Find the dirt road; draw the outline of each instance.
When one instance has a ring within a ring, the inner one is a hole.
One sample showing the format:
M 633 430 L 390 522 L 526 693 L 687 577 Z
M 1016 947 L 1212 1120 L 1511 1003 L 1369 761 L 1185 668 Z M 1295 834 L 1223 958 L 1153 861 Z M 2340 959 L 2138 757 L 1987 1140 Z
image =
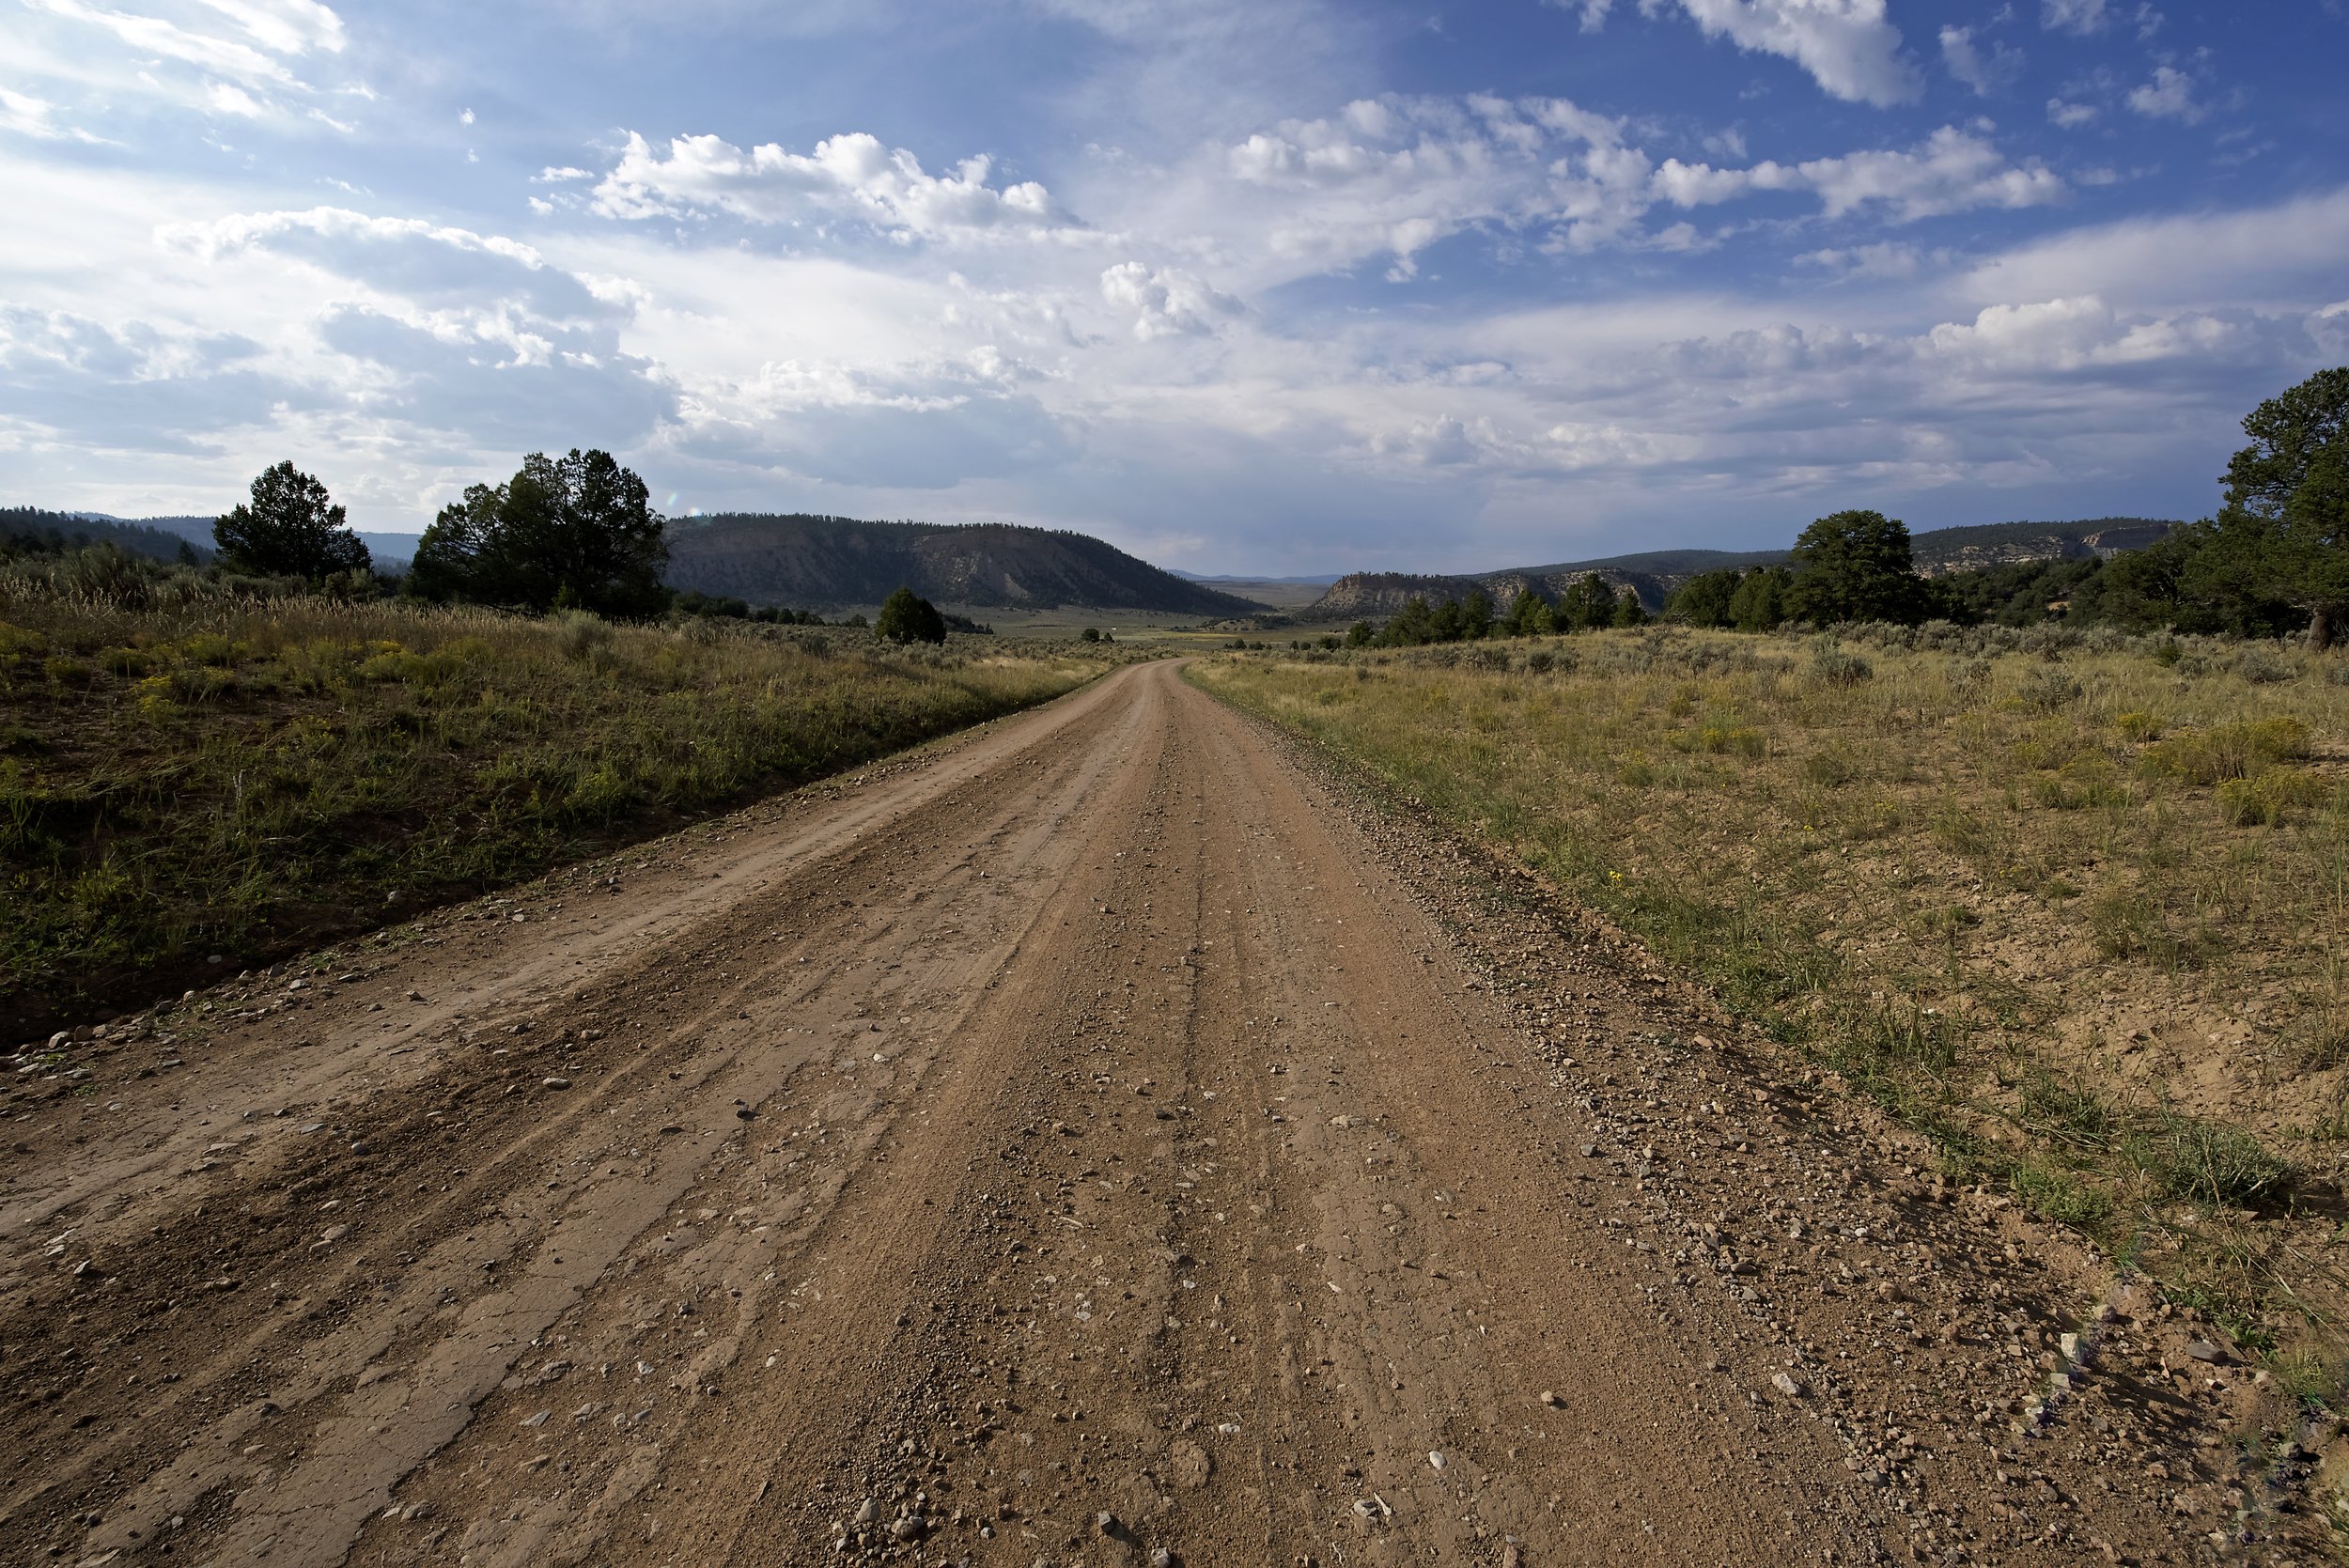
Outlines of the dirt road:
M 2270 1412 L 2245 1369 L 2185 1354 L 2201 1330 L 1995 1202 L 1917 1174 L 1923 1157 L 1826 1086 L 1780 1079 L 1632 950 L 1363 807 L 1162 664 L 1128 668 L 1071 697 L 874 771 L 347 948 L 323 970 L 285 966 L 21 1064 L 0 1209 L 0 1365 L 10 1440 L 0 1483 L 0 1561 L 793 1563 L 847 1557 L 1008 1563 L 1640 1563 L 2189 1561 L 2294 1550 L 2290 1455 L 2254 1469 L 2224 1435 Z

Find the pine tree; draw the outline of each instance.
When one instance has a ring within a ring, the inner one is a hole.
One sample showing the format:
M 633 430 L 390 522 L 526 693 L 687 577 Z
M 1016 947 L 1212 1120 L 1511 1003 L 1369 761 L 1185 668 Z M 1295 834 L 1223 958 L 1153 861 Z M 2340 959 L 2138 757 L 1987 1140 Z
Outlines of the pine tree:
M 370 570 L 373 562 L 366 546 L 346 525 L 346 513 L 316 477 L 299 471 L 289 459 L 266 470 L 252 481 L 249 500 L 215 520 L 213 534 L 222 563 L 234 571 L 319 580 L 344 572 Z

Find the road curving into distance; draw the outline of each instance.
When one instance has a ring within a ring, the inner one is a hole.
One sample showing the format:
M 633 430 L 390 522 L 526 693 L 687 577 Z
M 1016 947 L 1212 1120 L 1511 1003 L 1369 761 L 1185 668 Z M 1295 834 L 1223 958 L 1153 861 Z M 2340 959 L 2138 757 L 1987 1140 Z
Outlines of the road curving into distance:
M 2279 1477 L 2247 1478 L 2226 1434 L 2268 1414 L 2244 1369 L 2196 1361 L 2141 1289 L 1987 1197 L 1934 1184 L 1921 1150 L 1798 1070 L 1770 1067 L 1628 945 L 1375 811 L 1159 662 L 871 770 L 343 949 L 331 967 L 251 976 L 73 1050 L 91 1076 L 20 1072 L 0 1198 L 0 1369 L 11 1441 L 0 1482 L 0 1560 L 359 1563 L 1404 1563 L 2154 1562 L 2298 1550 Z

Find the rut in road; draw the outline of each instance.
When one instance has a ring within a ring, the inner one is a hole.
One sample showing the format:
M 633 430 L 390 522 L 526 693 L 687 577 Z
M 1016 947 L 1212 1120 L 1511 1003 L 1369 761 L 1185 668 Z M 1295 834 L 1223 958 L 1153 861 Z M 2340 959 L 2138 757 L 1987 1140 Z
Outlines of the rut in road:
M 226 986 L 168 1072 L 24 1123 L 0 1214 L 13 1458 L 0 1500 L 0 1556 L 153 1554 L 220 1563 L 772 1563 L 856 1555 L 934 1561 L 1678 1563 L 1929 1560 L 2188 1560 L 2217 1495 L 2094 1481 L 2123 1435 L 2156 1435 L 2190 1457 L 2214 1412 L 2114 1381 L 2112 1417 L 2065 1449 L 1967 1404 L 1967 1310 L 2038 1310 L 2077 1279 L 1984 1294 L 1952 1250 L 1970 1219 L 1925 1196 L 1855 1224 L 1885 1194 L 1854 1179 L 1853 1113 L 1803 1106 L 1644 988 L 1614 948 L 1551 949 L 1543 1024 L 1465 959 L 1377 822 L 1164 664 L 1140 667 L 888 769 L 410 928 L 331 984 Z

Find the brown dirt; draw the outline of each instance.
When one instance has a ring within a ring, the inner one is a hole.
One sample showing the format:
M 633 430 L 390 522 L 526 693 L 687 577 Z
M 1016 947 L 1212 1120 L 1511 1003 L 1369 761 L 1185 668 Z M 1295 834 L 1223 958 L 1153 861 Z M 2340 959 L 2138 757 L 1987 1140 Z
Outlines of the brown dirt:
M 1623 940 L 1360 801 L 1159 663 L 828 787 L 402 929 L 303 986 L 256 975 L 18 1075 L 0 1195 L 0 1373 L 10 1440 L 0 1475 L 0 1560 L 794 1563 L 848 1555 L 940 1562 L 1642 1563 L 2284 1560 L 2315 1550 L 2289 1445 L 2246 1446 L 2286 1414 L 2240 1365 L 2204 1363 L 2139 1285 L 1995 1201 L 1916 1175 L 1922 1150 L 1827 1085 L 1779 1070 Z

